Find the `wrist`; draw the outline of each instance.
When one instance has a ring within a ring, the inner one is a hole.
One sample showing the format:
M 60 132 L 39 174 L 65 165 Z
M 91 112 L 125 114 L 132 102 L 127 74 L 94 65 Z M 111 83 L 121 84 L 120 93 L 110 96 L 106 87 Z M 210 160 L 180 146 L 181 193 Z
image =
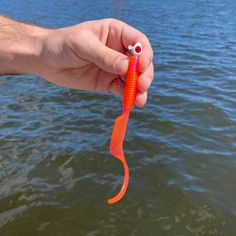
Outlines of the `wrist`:
M 22 48 L 17 48 L 15 51 L 15 57 L 17 61 L 18 59 L 18 68 L 19 70 L 19 66 L 24 70 L 19 73 L 31 74 L 40 76 L 44 68 L 43 69 L 43 64 L 44 64 L 42 56 L 44 48 L 45 42 L 47 40 L 48 36 L 52 30 L 33 26 L 28 33 L 25 41 L 22 46 Z

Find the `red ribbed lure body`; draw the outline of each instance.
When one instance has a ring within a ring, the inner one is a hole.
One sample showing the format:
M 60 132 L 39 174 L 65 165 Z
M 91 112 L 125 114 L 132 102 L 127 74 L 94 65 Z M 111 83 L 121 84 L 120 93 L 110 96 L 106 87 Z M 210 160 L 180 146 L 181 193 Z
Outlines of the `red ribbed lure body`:
M 138 73 L 138 56 L 131 56 L 129 60 L 129 65 L 128 70 L 126 76 L 126 81 L 124 94 L 123 107 L 123 111 L 124 113 L 128 113 L 130 112 L 132 108 L 136 97 L 137 91 Z
M 123 102 L 123 111 L 122 115 L 118 117 L 115 121 L 110 144 L 110 151 L 113 156 L 117 158 L 122 162 L 124 169 L 124 179 L 122 187 L 119 193 L 114 197 L 109 199 L 108 202 L 110 204 L 117 202 L 123 197 L 127 189 L 128 184 L 129 180 L 129 171 L 124 154 L 123 149 L 123 143 L 126 131 L 126 128 L 128 123 L 129 115 L 133 107 L 137 92 L 138 77 L 139 75 L 138 68 L 139 56 L 142 52 L 142 48 L 140 43 L 136 43 L 134 47 L 129 46 L 134 55 L 130 57 L 128 69 L 126 75 L 126 79 L 124 95 Z M 139 50 L 138 52 L 134 50 Z

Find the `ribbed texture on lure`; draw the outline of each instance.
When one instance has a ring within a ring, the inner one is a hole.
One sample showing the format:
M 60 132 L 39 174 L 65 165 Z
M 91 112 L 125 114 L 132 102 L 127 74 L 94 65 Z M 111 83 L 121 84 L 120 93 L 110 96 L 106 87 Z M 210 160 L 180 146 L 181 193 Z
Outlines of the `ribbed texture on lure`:
M 123 107 L 123 112 L 125 113 L 129 113 L 131 110 L 133 106 L 136 96 L 137 90 L 138 72 L 138 56 L 131 56 L 129 61 L 129 65 L 128 70 L 126 76 L 125 90 L 124 94 Z
M 118 117 L 115 121 L 110 144 L 110 150 L 111 154 L 122 162 L 124 169 L 124 179 L 122 187 L 119 193 L 114 196 L 108 200 L 109 205 L 119 201 L 124 195 L 127 189 L 129 180 L 129 171 L 124 154 L 123 149 L 123 143 L 125 135 L 130 112 L 133 106 L 136 96 L 137 91 L 138 73 L 138 56 L 131 56 L 129 60 L 129 64 L 128 69 L 126 76 L 126 80 L 124 96 L 123 105 L 123 111 L 122 115 Z

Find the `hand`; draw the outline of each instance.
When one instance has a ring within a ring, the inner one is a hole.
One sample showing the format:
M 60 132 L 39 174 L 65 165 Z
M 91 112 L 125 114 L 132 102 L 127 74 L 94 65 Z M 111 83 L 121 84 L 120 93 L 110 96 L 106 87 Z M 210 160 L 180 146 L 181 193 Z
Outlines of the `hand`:
M 61 86 L 78 89 L 99 91 L 104 92 L 111 92 L 123 96 L 124 86 L 118 87 L 116 81 L 118 78 L 122 83 L 128 66 L 128 56 L 130 56 L 128 49 L 128 45 L 133 45 L 137 42 L 141 43 L 143 47 L 143 53 L 140 57 L 139 66 L 140 74 L 139 78 L 138 91 L 135 103 L 138 107 L 142 107 L 146 103 L 147 97 L 147 91 L 154 77 L 154 70 L 152 60 L 153 56 L 153 52 L 149 41 L 145 35 L 123 22 L 113 19 L 105 19 L 86 22 L 74 26 L 53 30 L 49 30 L 46 38 L 43 42 L 42 52 L 40 57 L 41 69 L 38 74 L 47 80 Z

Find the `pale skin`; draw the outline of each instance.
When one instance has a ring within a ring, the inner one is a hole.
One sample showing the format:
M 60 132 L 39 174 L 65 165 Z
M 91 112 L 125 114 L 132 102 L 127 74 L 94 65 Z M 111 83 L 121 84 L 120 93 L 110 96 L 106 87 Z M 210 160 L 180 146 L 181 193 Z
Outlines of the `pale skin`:
M 39 76 L 49 81 L 58 85 L 70 88 L 84 90 L 92 90 L 100 92 L 110 92 L 122 96 L 124 91 L 124 86 L 123 86 L 128 65 L 128 58 L 131 54 L 127 49 L 129 45 L 133 45 L 137 42 L 141 42 L 143 49 L 143 53 L 140 57 L 139 66 L 140 75 L 138 85 L 138 91 L 135 103 L 138 107 L 144 106 L 147 100 L 147 92 L 154 78 L 153 53 L 151 46 L 148 39 L 143 33 L 121 21 L 113 19 L 106 19 L 84 22 L 80 24 L 68 27 L 56 29 L 48 29 L 16 21 L 0 15 L 0 74 L 31 74 Z

